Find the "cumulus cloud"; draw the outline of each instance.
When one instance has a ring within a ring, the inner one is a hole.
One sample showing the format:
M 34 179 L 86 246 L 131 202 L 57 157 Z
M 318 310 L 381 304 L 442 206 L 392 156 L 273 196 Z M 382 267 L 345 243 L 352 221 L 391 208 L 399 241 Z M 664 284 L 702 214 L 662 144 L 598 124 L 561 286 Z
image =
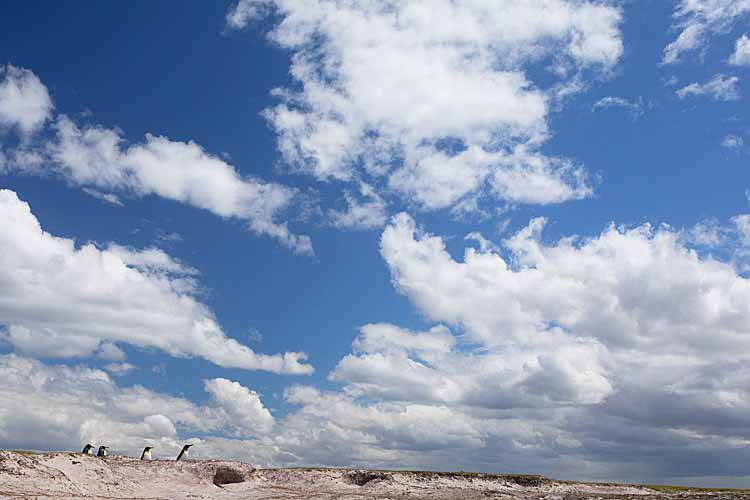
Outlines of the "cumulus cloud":
M 72 357 L 89 356 L 100 349 L 111 349 L 110 344 L 121 343 L 159 349 L 173 356 L 201 357 L 221 366 L 295 374 L 312 373 L 312 367 L 303 363 L 305 354 L 292 352 L 272 356 L 259 354 L 225 335 L 210 309 L 195 298 L 195 271 L 159 250 L 149 249 L 142 251 L 116 245 L 101 249 L 92 244 L 78 245 L 70 239 L 56 237 L 44 231 L 27 203 L 21 201 L 13 191 L 0 190 L 0 218 L 3 230 L 0 234 L 0 280 L 2 291 L 0 299 L 0 322 L 6 326 L 1 339 L 19 351 L 43 357 Z
M 366 175 L 385 179 L 390 189 L 427 210 L 451 207 L 486 188 L 490 179 L 514 184 L 507 189 L 493 189 L 491 193 L 514 203 L 553 203 L 587 196 L 591 191 L 578 176 L 569 176 L 563 159 L 512 164 L 515 148 L 522 145 L 537 157 L 536 149 L 549 135 L 547 120 L 551 102 L 560 87 L 579 88 L 580 74 L 608 72 L 622 55 L 619 9 L 595 2 L 533 1 L 455 3 L 443 0 L 431 3 L 382 1 L 353 3 L 336 0 L 317 0 L 311 4 L 287 0 L 241 1 L 227 14 L 230 27 L 243 27 L 251 16 L 261 15 L 261 6 L 276 10 L 281 19 L 269 36 L 275 43 L 293 52 L 291 73 L 302 90 L 278 89 L 274 92 L 281 102 L 264 113 L 277 133 L 280 152 L 292 169 L 322 180 L 357 181 Z M 543 62 L 555 67 L 556 84 L 547 90 L 539 87 L 525 74 L 526 67 Z M 527 194 L 550 188 L 552 193 Z
M 747 390 L 731 374 L 748 369 L 750 358 L 745 354 L 750 322 L 749 282 L 730 264 L 692 250 L 681 232 L 665 227 L 607 228 L 601 235 L 587 239 L 565 238 L 548 244 L 543 242 L 544 219 L 537 219 L 504 242 L 504 251 L 468 248 L 461 262 L 449 255 L 441 238 L 421 233 L 409 216 L 400 213 L 384 231 L 380 249 L 391 270 L 395 287 L 407 296 L 425 317 L 448 325 L 464 333 L 460 341 L 442 326 L 419 334 L 388 325 L 365 326 L 354 345 L 354 352 L 341 360 L 331 378 L 345 384 L 346 392 L 373 400 L 446 406 L 470 415 L 483 408 L 489 422 L 506 410 L 553 408 L 558 415 L 571 411 L 576 421 L 599 421 L 598 426 L 624 426 L 639 435 L 667 432 L 662 452 L 685 445 L 685 435 L 693 436 L 690 445 L 709 455 L 732 447 L 733 438 L 748 444 L 747 421 L 736 409 Z M 609 429 L 590 430 L 570 422 L 542 423 L 528 416 L 531 427 L 552 425 L 569 434 L 565 440 L 579 455 L 595 462 L 606 449 L 623 450 L 633 433 L 620 437 Z M 747 224 L 741 215 L 733 220 L 740 243 Z M 560 445 L 545 444 L 551 453 Z M 691 473 L 685 468 L 671 475 Z
M 748 448 L 747 385 L 739 382 L 750 367 L 746 348 L 750 322 L 750 281 L 731 264 L 690 248 L 694 237 L 714 249 L 722 245 L 743 246 L 750 232 L 747 216 L 734 217 L 734 228 L 708 224 L 687 233 L 664 226 L 608 227 L 600 235 L 587 238 L 568 237 L 545 244 L 543 237 L 544 219 L 533 219 L 526 228 L 507 238 L 501 248 L 489 245 L 466 249 L 460 261 L 447 252 L 443 239 L 418 230 L 411 217 L 399 213 L 383 231 L 380 251 L 391 270 L 394 287 L 408 297 L 426 318 L 442 323 L 426 331 L 412 331 L 389 324 L 365 324 L 353 344 L 353 352 L 341 359 L 329 378 L 344 385 L 342 393 L 322 393 L 312 388 L 298 388 L 288 394 L 288 401 L 302 406 L 285 424 L 285 430 L 302 421 L 317 428 L 335 427 L 342 442 L 336 446 L 336 455 L 349 456 L 348 443 L 353 441 L 370 456 L 368 463 L 456 467 L 456 460 L 497 466 L 542 463 L 546 473 L 573 470 L 580 477 L 635 478 L 698 475 L 744 475 L 732 465 L 705 470 L 707 461 Z M 462 440 L 440 442 L 440 438 L 410 422 L 405 415 L 446 427 L 444 418 L 456 423 L 449 434 Z M 687 449 L 701 464 L 682 459 Z M 503 448 L 503 459 L 492 453 Z M 644 445 L 652 452 L 644 458 Z
M 312 245 L 308 236 L 292 234 L 285 224 L 275 221 L 279 214 L 288 207 L 295 191 L 282 185 L 244 178 L 230 165 L 223 160 L 208 153 L 197 143 L 173 141 L 165 137 L 147 134 L 144 142 L 123 147 L 124 141 L 119 131 L 100 127 L 79 127 L 68 117 L 61 115 L 55 123 L 56 139 L 48 145 L 48 153 L 60 175 L 73 184 L 107 191 L 120 191 L 136 196 L 155 195 L 210 211 L 218 216 L 236 218 L 246 221 L 249 229 L 257 233 L 272 236 L 299 254 L 312 254 Z
M 153 195 L 207 210 L 221 217 L 241 219 L 251 231 L 274 238 L 297 253 L 309 255 L 314 252 L 309 236 L 294 234 L 280 218 L 293 202 L 296 192 L 288 187 L 243 176 L 230 164 L 206 151 L 195 142 L 173 141 L 166 137 L 147 134 L 143 142 L 128 144 L 121 131 L 100 126 L 80 126 L 66 115 L 58 115 L 51 124 L 52 137 L 44 137 L 32 142 L 28 136 L 52 119 L 53 104 L 45 86 L 32 71 L 8 65 L 0 68 L 0 127 L 17 128 L 24 140 L 20 146 L 6 150 L 0 158 L 0 171 L 19 172 L 36 175 L 57 174 L 71 184 L 79 186 L 88 194 L 108 203 L 122 205 L 121 195 L 141 197 Z
M 496 253 L 481 253 L 472 248 L 466 250 L 463 262 L 455 261 L 445 249 L 442 238 L 417 233 L 413 220 L 401 213 L 383 233 L 381 251 L 392 272 L 395 287 L 409 297 L 422 312 L 433 319 L 462 327 L 472 340 L 487 345 L 502 345 L 509 341 L 532 341 L 558 327 L 573 334 L 565 337 L 597 340 L 610 350 L 663 347 L 680 339 L 676 352 L 696 354 L 703 349 L 706 331 L 711 331 L 717 352 L 745 342 L 746 321 L 750 305 L 740 294 L 750 285 L 731 265 L 708 258 L 702 258 L 685 246 L 680 233 L 666 228 L 654 229 L 647 225 L 630 229 L 610 227 L 599 236 L 576 244 L 574 239 L 566 238 L 547 246 L 541 240 L 545 219 L 535 219 L 524 229 L 507 239 L 505 244 L 511 256 L 507 259 Z
M 46 365 L 38 361 L 12 354 L 0 356 L 0 374 L 4 382 L 0 388 L 3 404 L 0 414 L 0 441 L 4 447 L 44 450 L 79 450 L 83 443 L 107 443 L 115 453 L 139 454 L 145 445 L 155 446 L 156 457 L 173 457 L 181 448 L 183 441 L 199 434 L 220 437 L 227 433 L 256 435 L 268 431 L 274 420 L 255 393 L 237 383 L 222 379 L 204 380 L 205 387 L 213 395 L 209 406 L 200 406 L 182 398 L 152 391 L 140 386 L 120 387 L 104 371 L 82 367 L 70 367 L 62 365 Z M 223 397 L 228 389 L 238 399 L 230 400 Z M 121 367 L 113 371 L 120 375 Z
M 34 73 L 28 70 L 10 65 L 0 66 L 0 127 L 17 128 L 22 134 L 27 135 L 35 131 L 46 121 L 50 118 L 54 107 L 50 96 L 46 87 Z
M 664 48 L 662 63 L 667 64 L 677 63 L 685 53 L 698 52 L 702 58 L 712 36 L 727 33 L 737 21 L 750 14 L 750 1 L 746 0 L 677 0 L 674 15 L 674 26 L 679 32 L 678 37 Z
M 739 99 L 740 95 L 737 86 L 739 81 L 739 77 L 729 77 L 723 74 L 717 74 L 710 80 L 703 84 L 697 83 L 693 83 L 677 90 L 676 95 L 681 99 L 690 96 L 706 96 L 717 101 L 734 101 Z
M 243 435 L 267 434 L 275 427 L 275 419 L 262 403 L 258 394 L 236 382 L 221 378 L 204 381 L 204 387 L 211 397 L 212 406 L 222 413 L 224 420 Z

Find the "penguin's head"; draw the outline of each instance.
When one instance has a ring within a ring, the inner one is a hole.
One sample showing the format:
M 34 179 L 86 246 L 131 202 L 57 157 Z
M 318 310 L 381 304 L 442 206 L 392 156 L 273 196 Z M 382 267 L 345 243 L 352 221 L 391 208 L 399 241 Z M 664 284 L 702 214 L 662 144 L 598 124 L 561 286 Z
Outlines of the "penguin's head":
M 153 447 L 148 446 L 146 447 L 145 447 L 144 451 L 149 451 L 153 449 Z
M 186 450 L 194 445 L 192 444 L 187 444 L 184 446 L 184 450 L 185 448 Z

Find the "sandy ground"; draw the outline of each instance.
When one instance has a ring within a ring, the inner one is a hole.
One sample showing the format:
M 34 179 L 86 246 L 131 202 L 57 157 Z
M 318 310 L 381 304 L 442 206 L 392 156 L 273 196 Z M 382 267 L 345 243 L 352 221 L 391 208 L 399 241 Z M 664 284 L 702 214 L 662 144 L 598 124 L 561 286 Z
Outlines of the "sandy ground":
M 640 486 L 593 484 L 557 481 L 537 476 L 513 476 L 454 473 L 372 471 L 341 469 L 273 469 L 257 470 L 246 464 L 228 461 L 158 461 L 146 462 L 124 457 L 97 458 L 74 453 L 32 454 L 2 451 L 0 455 L 0 498 L 49 499 L 278 499 L 437 499 L 524 499 L 547 500 L 582 499 L 642 499 L 699 497 L 704 499 L 725 498 L 750 498 L 750 492 L 726 492 L 686 491 L 663 493 Z

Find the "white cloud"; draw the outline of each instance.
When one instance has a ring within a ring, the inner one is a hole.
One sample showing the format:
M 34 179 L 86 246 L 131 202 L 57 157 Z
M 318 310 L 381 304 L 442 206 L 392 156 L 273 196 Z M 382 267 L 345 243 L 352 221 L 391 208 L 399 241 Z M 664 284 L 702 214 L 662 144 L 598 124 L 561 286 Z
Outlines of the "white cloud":
M 137 367 L 129 363 L 109 363 L 103 367 L 105 370 L 115 376 L 121 376 L 134 371 Z
M 125 360 L 126 356 L 124 352 L 114 343 L 110 342 L 102 342 L 99 347 L 97 353 L 97 357 L 104 360 L 121 362 Z
M 119 245 L 111 242 L 107 247 L 107 251 L 115 255 L 125 264 L 148 273 L 165 273 L 186 276 L 195 275 L 199 274 L 197 270 L 185 265 L 172 257 L 162 250 L 157 248 L 150 248 L 139 250 Z
M 218 157 L 210 154 L 193 141 L 183 142 L 170 140 L 166 137 L 147 134 L 143 142 L 128 145 L 119 130 L 98 126 L 79 126 L 67 116 L 59 114 L 52 124 L 53 140 L 46 136 L 31 142 L 31 133 L 39 129 L 52 117 L 53 105 L 46 88 L 35 74 L 28 70 L 8 65 L 0 68 L 0 127 L 18 128 L 23 140 L 21 144 L 0 154 L 0 171 L 42 175 L 57 174 L 73 185 L 81 186 L 86 193 L 108 203 L 123 205 L 119 195 L 142 196 L 154 195 L 207 210 L 221 217 L 239 219 L 246 222 L 248 229 L 258 234 L 271 236 L 298 254 L 314 254 L 310 237 L 292 233 L 284 222 L 278 220 L 295 200 L 296 190 L 278 184 L 242 177 L 234 167 Z
M 120 206 L 124 206 L 124 204 L 118 196 L 114 194 L 110 193 L 104 193 L 99 191 L 95 189 L 87 188 L 83 188 L 82 191 L 89 195 L 106 203 L 113 205 Z
M 3 230 L 0 234 L 0 281 L 3 292 L 0 302 L 0 317 L 7 328 L 1 338 L 20 351 L 39 356 L 62 357 L 88 356 L 109 343 L 117 342 L 159 349 L 173 356 L 201 357 L 221 366 L 264 370 L 280 373 L 311 373 L 313 368 L 303 363 L 305 354 L 291 352 L 272 356 L 259 354 L 225 335 L 209 308 L 195 299 L 195 272 L 158 249 L 140 251 L 115 245 L 105 250 L 88 243 L 77 248 L 73 240 L 56 237 L 44 231 L 30 209 L 13 191 L 0 190 L 0 218 Z
M 342 210 L 329 210 L 328 215 L 332 225 L 339 228 L 354 229 L 369 229 L 381 227 L 385 224 L 387 218 L 386 203 L 373 187 L 365 183 L 360 183 L 359 191 L 363 201 L 361 201 L 349 192 L 345 192 L 346 209 Z
M 611 109 L 614 108 L 619 108 L 627 111 L 634 119 L 643 115 L 651 107 L 653 103 L 647 102 L 640 95 L 637 99 L 629 100 L 621 97 L 607 96 L 600 99 L 592 105 L 592 111 Z
M 243 178 L 233 167 L 220 158 L 209 154 L 194 142 L 181 142 L 147 134 L 145 142 L 122 148 L 123 140 L 119 131 L 100 127 L 78 127 L 71 119 L 61 115 L 55 123 L 57 139 L 48 145 L 48 152 L 58 172 L 72 184 L 108 191 L 120 191 L 137 196 L 155 195 L 204 209 L 222 217 L 232 217 L 247 221 L 249 230 L 274 237 L 297 253 L 312 254 L 312 245 L 308 236 L 292 234 L 285 224 L 275 221 L 280 213 L 290 205 L 295 191 L 282 185 Z
M 479 457 L 501 445 L 511 464 L 530 458 L 522 451 L 529 446 L 549 458 L 576 455 L 576 459 L 562 467 L 582 468 L 616 455 L 621 463 L 608 465 L 610 475 L 632 460 L 642 465 L 637 474 L 696 474 L 678 455 L 688 448 L 697 456 L 713 457 L 749 443 L 746 386 L 739 381 L 749 369 L 750 281 L 730 265 L 691 250 L 681 232 L 665 227 L 610 228 L 590 239 L 565 238 L 548 244 L 542 242 L 543 219 L 536 219 L 504 243 L 507 256 L 489 248 L 467 249 L 461 262 L 449 255 L 441 238 L 420 233 L 407 215 L 399 214 L 384 231 L 380 249 L 392 273 L 394 286 L 411 300 L 426 318 L 452 325 L 464 334 L 456 338 L 442 325 L 425 332 L 414 332 L 386 324 L 365 325 L 354 343 L 354 352 L 341 360 L 330 378 L 344 384 L 344 394 L 322 394 L 309 387 L 290 393 L 289 401 L 301 405 L 300 413 L 289 416 L 286 429 L 299 419 L 316 428 L 335 426 L 342 440 L 353 440 L 379 463 L 414 460 L 409 450 L 422 449 L 421 465 L 436 459 L 427 452 L 434 443 L 428 434 L 416 436 L 400 412 L 423 411 L 424 423 L 441 414 L 460 423 L 464 448 L 454 443 L 437 444 L 444 456 Z M 733 218 L 740 244 L 750 244 L 747 215 Z M 657 456 L 675 459 L 671 467 L 643 457 L 641 443 L 647 442 Z M 711 237 L 710 245 L 727 244 L 728 228 L 719 239 Z M 522 418 L 526 428 L 521 433 L 514 418 Z M 348 454 L 342 442 L 335 453 Z M 367 404 L 355 403 L 360 395 Z
M 264 113 L 277 132 L 280 151 L 291 168 L 324 180 L 356 181 L 366 175 L 386 178 L 390 188 L 427 210 L 450 207 L 484 188 L 497 171 L 526 170 L 529 165 L 506 165 L 518 145 L 534 150 L 549 136 L 547 117 L 555 90 L 589 72 L 605 73 L 616 64 L 622 52 L 619 9 L 598 3 L 557 0 L 512 1 L 501 4 L 482 0 L 461 4 L 442 0 L 428 3 L 380 1 L 352 3 L 335 0 L 318 0 L 308 3 L 286 0 L 262 2 L 268 8 L 275 8 L 282 19 L 270 35 L 273 41 L 294 53 L 291 72 L 303 90 L 276 89 L 281 102 Z M 588 195 L 590 190 L 574 183 L 554 167 L 567 163 L 556 159 L 540 170 L 514 177 L 512 181 L 555 190 L 552 194 L 542 193 L 508 201 L 522 203 L 553 203 Z M 555 67 L 556 84 L 547 90 L 537 87 L 524 72 L 528 65 L 543 63 Z M 237 11 L 257 15 L 261 2 L 240 2 L 229 14 L 229 25 L 239 27 L 248 22 L 244 13 L 241 22 L 232 21 Z M 515 189 L 491 191 L 498 196 L 513 196 Z
M 176 232 L 169 232 L 164 230 L 160 228 L 156 228 L 156 240 L 167 243 L 179 243 L 184 241 L 182 235 Z
M 676 7 L 674 15 L 675 22 L 674 27 L 680 30 L 678 37 L 664 48 L 663 59 L 663 64 L 671 64 L 679 61 L 685 53 L 698 51 L 702 58 L 712 36 L 727 33 L 737 21 L 750 13 L 750 0 L 676 0 Z
M 383 233 L 381 251 L 392 272 L 394 283 L 429 318 L 462 327 L 470 339 L 488 346 L 505 344 L 512 341 L 532 343 L 549 335 L 557 325 L 579 338 L 596 340 L 610 350 L 663 347 L 669 343 L 673 353 L 703 353 L 706 332 L 711 332 L 717 352 L 743 344 L 750 313 L 750 303 L 740 297 L 750 284 L 729 265 L 709 258 L 702 259 L 683 245 L 680 234 L 663 227 L 655 231 L 648 225 L 632 229 L 609 228 L 599 236 L 576 244 L 568 237 L 548 246 L 540 242 L 544 219 L 534 219 L 528 227 L 506 240 L 510 260 L 495 253 L 480 253 L 471 248 L 466 250 L 463 262 L 457 262 L 447 253 L 440 237 L 417 236 L 413 220 L 400 213 Z
M 744 146 L 744 140 L 739 136 L 732 134 L 728 134 L 723 140 L 721 144 L 725 148 L 735 151 L 741 150 Z
M 236 4 L 231 7 L 226 16 L 226 23 L 229 28 L 234 29 L 241 29 L 246 27 L 251 20 L 258 17 L 265 10 L 267 1 L 263 0 L 239 0 Z
M 750 66 L 750 39 L 747 35 L 743 35 L 737 39 L 734 52 L 728 60 L 729 64 L 737 66 Z
M 266 434 L 273 430 L 275 423 L 275 419 L 262 403 L 258 394 L 236 382 L 221 378 L 204 381 L 204 388 L 211 396 L 212 407 L 219 409 L 223 414 L 226 421 L 239 430 L 242 435 L 249 435 Z
M 687 231 L 687 240 L 692 244 L 709 248 L 713 248 L 720 247 L 726 243 L 727 236 L 723 227 L 719 225 L 717 221 L 713 220 L 699 222 Z
M 477 243 L 481 252 L 485 253 L 489 251 L 494 251 L 498 250 L 498 246 L 493 242 L 487 239 L 479 232 L 471 232 L 464 237 L 464 241 L 473 241 Z M 510 223 L 506 220 L 506 221 L 501 224 L 505 225 Z
M 27 135 L 38 129 L 44 122 L 50 118 L 54 107 L 46 87 L 34 73 L 28 70 L 10 65 L 4 66 L 0 65 L 0 127 L 17 127 L 22 134 Z
M 61 365 L 45 365 L 38 361 L 14 355 L 2 355 L 0 359 L 0 376 L 3 381 L 0 391 L 4 406 L 0 410 L 0 441 L 4 447 L 44 450 L 79 450 L 86 442 L 110 445 L 115 453 L 138 454 L 145 445 L 155 446 L 156 457 L 174 457 L 186 439 L 198 433 L 221 437 L 224 433 L 259 435 L 272 429 L 273 417 L 252 391 L 236 383 L 223 379 L 204 380 L 205 388 L 214 395 L 228 387 L 239 400 L 212 397 L 210 406 L 199 406 L 185 399 L 154 392 L 137 385 L 125 388 L 119 387 L 104 371 L 82 367 L 69 367 Z M 116 375 L 123 374 L 121 367 L 114 370 Z
M 676 95 L 680 98 L 684 98 L 690 96 L 706 96 L 718 101 L 731 101 L 738 100 L 740 96 L 737 86 L 739 79 L 738 77 L 729 77 L 723 74 L 717 74 L 710 80 L 704 84 L 694 83 L 681 88 L 676 91 Z
M 517 147 L 512 154 L 500 161 L 490 180 L 491 189 L 501 198 L 513 203 L 532 203 L 543 204 L 558 203 L 568 200 L 575 200 L 587 198 L 593 193 L 592 189 L 588 183 L 585 170 L 566 159 L 550 157 L 541 154 L 529 152 L 525 147 Z
M 621 397 L 622 388 L 648 382 L 631 375 L 636 367 L 656 387 L 668 386 L 673 378 L 697 365 L 718 370 L 727 362 L 749 363 L 740 346 L 747 344 L 747 329 L 750 324 L 749 281 L 739 276 L 732 266 L 699 255 L 684 246 L 680 234 L 665 228 L 655 231 L 648 226 L 631 229 L 610 228 L 598 237 L 578 242 L 568 238 L 547 246 L 540 241 L 544 221 L 538 219 L 505 242 L 511 257 L 503 258 L 500 253 L 467 249 L 462 263 L 449 256 L 440 237 L 417 234 L 412 220 L 402 213 L 384 230 L 381 252 L 391 269 L 395 287 L 406 295 L 426 317 L 462 329 L 468 341 L 484 347 L 484 354 L 457 351 L 421 362 L 404 351 L 386 358 L 379 352 L 366 352 L 345 358 L 337 368 L 336 379 L 348 381 L 355 389 L 380 397 L 421 399 L 502 408 L 557 404 L 605 404 L 608 399 Z M 655 370 L 667 362 L 674 372 L 660 375 Z M 693 393 L 694 398 L 711 399 L 709 392 Z

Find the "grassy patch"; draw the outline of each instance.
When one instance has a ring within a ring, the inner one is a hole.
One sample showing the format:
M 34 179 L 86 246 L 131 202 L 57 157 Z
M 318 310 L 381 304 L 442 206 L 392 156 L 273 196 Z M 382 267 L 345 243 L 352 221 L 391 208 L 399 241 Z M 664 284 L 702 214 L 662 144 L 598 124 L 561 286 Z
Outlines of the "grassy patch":
M 692 487 L 668 485 L 644 485 L 644 487 L 657 491 L 666 493 L 683 492 L 714 492 L 737 493 L 749 493 L 750 490 L 746 489 L 726 488 L 712 488 Z
M 28 456 L 36 455 L 37 453 L 32 451 L 24 450 L 3 450 L 10 452 Z

